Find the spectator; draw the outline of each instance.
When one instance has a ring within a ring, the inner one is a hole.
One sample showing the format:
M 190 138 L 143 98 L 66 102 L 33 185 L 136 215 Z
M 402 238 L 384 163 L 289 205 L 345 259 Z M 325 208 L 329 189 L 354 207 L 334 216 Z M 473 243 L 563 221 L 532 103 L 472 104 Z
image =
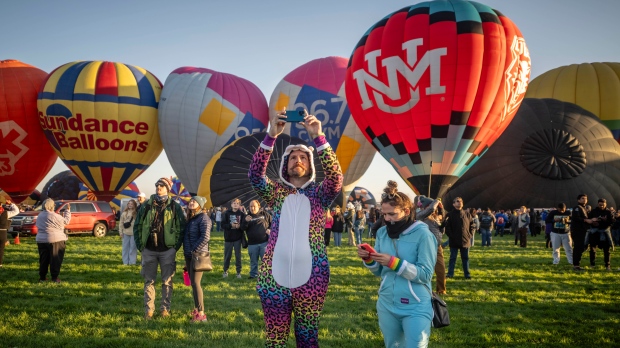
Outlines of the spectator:
M 192 289 L 192 294 L 194 302 L 194 307 L 191 322 L 202 322 L 207 321 L 207 317 L 204 311 L 204 306 L 203 291 L 201 286 L 201 282 L 203 271 L 195 271 L 192 262 L 192 253 L 197 252 L 202 253 L 209 252 L 209 245 L 212 222 L 208 216 L 202 209 L 207 200 L 203 197 L 199 196 L 193 196 L 188 203 L 188 211 L 187 222 L 184 233 L 183 244 L 185 263 L 185 268 L 189 273 Z
M 142 192 L 141 191 L 138 195 L 137 200 L 137 205 L 136 209 L 140 209 L 138 208 L 143 204 L 146 199 L 146 194 Z
M 414 200 L 414 205 L 417 207 L 415 216 L 417 220 L 422 221 L 428 225 L 429 229 L 436 238 L 438 247 L 437 250 L 436 263 L 434 269 L 436 276 L 436 292 L 439 294 L 446 294 L 446 271 L 443 250 L 441 243 L 443 233 L 442 228 L 442 217 L 438 212 L 443 204 L 438 200 L 433 200 L 421 195 L 417 195 Z
M 52 281 L 56 283 L 60 283 L 59 275 L 65 254 L 67 236 L 64 231 L 66 225 L 68 225 L 71 219 L 70 204 L 65 204 L 63 210 L 61 210 L 62 215 L 55 213 L 55 204 L 53 200 L 49 198 L 43 202 L 43 210 L 38 216 L 36 223 L 38 230 L 36 238 L 39 254 L 39 282 L 43 282 L 47 280 L 48 267 L 52 277 Z
M 480 231 L 482 238 L 482 246 L 491 247 L 492 232 L 496 219 L 494 215 L 491 212 L 490 208 L 487 207 L 481 214 L 479 220 L 480 227 Z
M 248 243 L 248 252 L 250 260 L 250 272 L 249 279 L 255 279 L 258 275 L 258 266 L 262 259 L 268 242 L 270 231 L 270 227 L 272 220 L 270 215 L 262 210 L 258 200 L 251 200 L 249 207 L 250 213 L 243 218 L 242 229 L 246 232 Z
M 574 244 L 573 255 L 573 269 L 576 271 L 580 271 L 584 269 L 579 265 L 585 248 L 585 239 L 586 233 L 590 226 L 588 225 L 592 222 L 588 217 L 588 213 L 586 205 L 587 203 L 587 195 L 581 193 L 577 198 L 579 204 L 572 209 L 570 232 Z
M 505 228 L 509 218 L 508 216 L 503 210 L 501 211 L 495 215 L 496 223 L 495 222 L 496 229 L 495 236 L 500 235 L 500 237 L 503 237 Z
M 610 226 L 616 221 L 611 211 L 607 207 L 605 198 L 599 198 L 597 207 L 592 210 L 589 215 L 591 222 L 591 228 L 588 232 L 586 239 L 587 240 L 586 245 L 590 245 L 590 263 L 591 267 L 595 267 L 596 252 L 598 248 L 603 249 L 605 266 L 608 271 L 611 271 L 610 260 L 610 249 L 613 250 L 614 246 L 611 235 Z
M 545 222 L 552 225 L 552 231 L 550 232 L 550 236 L 552 247 L 552 252 L 553 264 L 556 265 L 560 263 L 560 248 L 563 246 L 569 264 L 573 265 L 573 249 L 571 245 L 572 243 L 571 237 L 569 233 L 570 225 L 570 215 L 566 210 L 566 205 L 563 203 L 559 203 L 557 209 L 552 211 L 545 216 Z
M 3 266 L 3 260 L 5 247 L 7 243 L 7 237 L 8 230 L 11 224 L 11 218 L 19 214 L 20 212 L 18 206 L 13 203 L 10 199 L 7 199 L 4 205 L 0 206 L 0 268 L 4 267 Z
M 348 237 L 348 246 L 356 246 L 354 234 L 354 230 L 353 226 L 355 215 L 354 205 L 350 201 L 346 206 L 347 210 L 344 213 L 345 224 L 344 225 L 344 232 Z
M 137 215 L 137 207 L 138 205 L 136 201 L 132 199 L 128 203 L 120 218 L 118 230 L 122 240 L 122 260 L 124 265 L 135 265 L 137 258 L 137 249 L 134 237 L 134 226 Z
M 331 214 L 331 210 L 327 209 L 325 215 L 326 213 L 326 220 L 324 232 L 324 240 L 325 246 L 329 246 L 330 241 L 331 237 L 332 228 L 334 221 L 334 219 Z
M 463 208 L 463 201 L 461 197 L 456 197 L 453 201 L 453 205 L 454 209 L 447 214 L 445 222 L 446 233 L 449 237 L 450 257 L 447 278 L 453 278 L 457 254 L 460 252 L 465 279 L 471 279 L 469 264 L 469 249 L 471 245 L 471 241 L 474 232 L 472 227 L 474 218 L 470 212 Z
M 243 236 L 243 232 L 241 228 L 241 223 L 245 217 L 245 214 L 240 210 L 241 202 L 240 198 L 234 198 L 231 203 L 232 209 L 224 213 L 222 226 L 224 229 L 224 259 L 223 276 L 224 278 L 228 277 L 228 271 L 233 251 L 233 249 L 235 254 L 236 276 L 237 278 L 241 278 L 242 265 L 241 246 Z
M 522 206 L 519 213 L 518 218 L 518 229 L 519 233 L 520 247 L 525 248 L 527 245 L 527 235 L 529 231 L 530 221 L 530 216 L 526 207 Z M 516 246 L 516 241 L 515 244 Z
M 215 215 L 216 226 L 217 232 L 220 232 L 221 230 L 222 212 L 220 207 L 218 207 L 216 212 Z
M 433 318 L 433 310 L 431 304 L 431 281 L 436 260 L 437 240 L 425 223 L 415 221 L 412 203 L 407 195 L 397 191 L 397 184 L 390 180 L 382 196 L 381 207 L 387 224 L 378 230 L 375 246 L 376 253 L 370 253 L 358 246 L 357 253 L 364 261 L 365 266 L 375 275 L 381 277 L 378 300 L 376 305 L 380 328 L 384 338 L 385 347 L 427 347 L 431 331 L 431 322 Z
M 186 220 L 183 214 L 183 209 L 169 195 L 172 184 L 171 178 L 162 177 L 155 184 L 156 192 L 140 206 L 134 226 L 134 238 L 137 249 L 142 253 L 142 268 L 141 273 L 144 279 L 144 296 L 145 320 L 152 320 L 155 308 L 155 291 L 154 284 L 157 276 L 158 266 L 161 270 L 162 288 L 162 295 L 160 309 L 160 314 L 162 318 L 170 317 L 170 308 L 173 289 L 173 278 L 176 268 L 176 253 L 183 243 Z
M 363 211 L 360 206 L 360 209 L 355 212 L 355 217 L 353 225 L 354 231 L 355 231 L 356 245 L 362 243 L 362 236 L 366 223 L 366 219 L 365 215 Z
M 333 210 L 332 214 L 334 221 L 332 227 L 332 232 L 334 235 L 334 244 L 337 248 L 341 246 L 342 234 L 344 229 L 345 219 L 343 215 L 339 206 L 336 206 Z

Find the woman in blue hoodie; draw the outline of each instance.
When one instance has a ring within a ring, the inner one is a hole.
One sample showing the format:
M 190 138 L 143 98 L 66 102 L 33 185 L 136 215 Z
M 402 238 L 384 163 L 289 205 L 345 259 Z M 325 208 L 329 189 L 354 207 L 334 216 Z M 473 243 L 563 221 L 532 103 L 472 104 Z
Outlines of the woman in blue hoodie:
M 375 246 L 376 253 L 370 253 L 358 246 L 358 256 L 363 259 L 366 267 L 374 274 L 381 277 L 378 300 L 376 305 L 380 328 L 383 334 L 385 347 L 428 347 L 433 311 L 431 304 L 431 283 L 437 256 L 437 240 L 425 223 L 415 220 L 411 201 L 407 195 L 397 190 L 397 182 L 389 181 L 384 191 L 381 202 L 382 212 L 386 225 L 378 230 Z
M 210 234 L 212 226 L 212 222 L 208 215 L 202 209 L 207 200 L 203 197 L 194 195 L 188 204 L 188 210 L 187 221 L 185 229 L 183 245 L 185 261 L 185 268 L 189 271 L 195 308 L 192 312 L 192 322 L 203 322 L 207 320 L 204 310 L 203 292 L 201 287 L 202 271 L 198 272 L 194 271 L 192 263 L 192 252 L 208 252 L 209 248 Z

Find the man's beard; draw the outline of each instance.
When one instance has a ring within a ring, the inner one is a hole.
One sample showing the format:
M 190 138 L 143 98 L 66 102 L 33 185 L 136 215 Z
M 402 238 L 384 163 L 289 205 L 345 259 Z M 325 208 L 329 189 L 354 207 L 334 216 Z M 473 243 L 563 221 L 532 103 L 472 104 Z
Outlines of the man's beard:
M 302 165 L 299 164 L 294 167 L 288 170 L 289 177 L 301 178 L 305 177 L 309 177 L 310 175 L 307 169 Z M 300 174 L 298 174 L 296 170 L 297 168 L 301 168 L 302 169 L 302 173 Z

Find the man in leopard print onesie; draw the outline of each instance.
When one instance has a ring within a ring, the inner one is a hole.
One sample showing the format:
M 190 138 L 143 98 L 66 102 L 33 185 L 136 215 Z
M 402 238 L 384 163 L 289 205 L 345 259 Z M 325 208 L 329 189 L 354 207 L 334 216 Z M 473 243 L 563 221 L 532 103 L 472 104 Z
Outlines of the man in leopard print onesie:
M 250 181 L 254 189 L 274 212 L 269 240 L 259 271 L 257 289 L 262 303 L 266 328 L 266 347 L 285 347 L 288 340 L 292 313 L 295 318 L 294 324 L 297 347 L 318 347 L 318 324 L 329 282 L 329 264 L 324 243 L 325 212 L 341 190 L 343 177 L 341 168 L 334 153 L 321 130 L 321 123 L 312 115 L 307 115 L 302 123 L 313 140 L 325 174 L 325 180 L 319 183 L 315 182 L 315 170 L 313 162 L 313 148 L 302 145 L 292 145 L 286 148 L 280 167 L 280 182 L 271 181 L 266 174 L 267 165 L 277 136 L 283 132 L 286 115 L 282 113 L 270 115 L 270 127 L 268 133 L 255 154 L 249 172 Z

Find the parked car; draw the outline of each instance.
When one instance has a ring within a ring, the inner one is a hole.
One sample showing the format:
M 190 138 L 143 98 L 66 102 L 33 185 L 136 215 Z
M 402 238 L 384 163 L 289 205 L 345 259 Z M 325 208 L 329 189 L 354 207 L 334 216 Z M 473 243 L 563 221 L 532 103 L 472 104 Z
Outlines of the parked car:
M 70 204 L 71 217 L 71 221 L 65 228 L 65 233 L 69 234 L 86 233 L 91 233 L 96 237 L 102 237 L 106 235 L 108 230 L 114 229 L 116 225 L 115 217 L 112 209 L 108 202 L 100 201 L 80 201 L 76 200 L 66 201 L 60 200 L 55 202 L 55 206 L 54 211 L 58 213 L 64 211 Z M 36 235 L 38 230 L 36 223 L 37 216 L 41 213 L 43 207 L 39 207 L 33 211 L 23 212 L 13 217 L 9 231 L 14 237 L 18 232 L 22 235 Z

